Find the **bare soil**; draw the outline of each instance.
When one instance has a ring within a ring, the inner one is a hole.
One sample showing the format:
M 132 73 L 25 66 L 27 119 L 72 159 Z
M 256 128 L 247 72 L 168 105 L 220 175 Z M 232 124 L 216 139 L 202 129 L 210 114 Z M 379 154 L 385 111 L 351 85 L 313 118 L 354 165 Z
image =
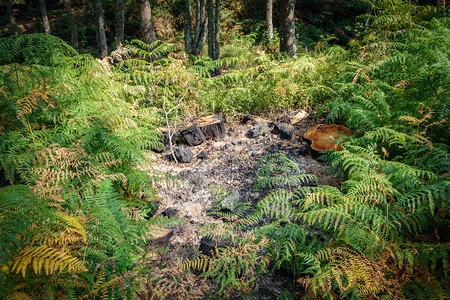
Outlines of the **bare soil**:
M 226 135 L 222 140 L 216 141 L 209 140 L 202 144 L 191 148 L 195 156 L 205 150 L 208 155 L 203 159 L 195 157 L 191 163 L 176 163 L 167 159 L 168 153 L 159 154 L 159 160 L 152 166 L 160 171 L 176 176 L 176 181 L 161 186 L 158 194 L 162 202 L 155 215 L 181 218 L 187 221 L 172 227 L 173 235 L 165 241 L 168 250 L 162 260 L 167 265 L 174 265 L 181 260 L 192 258 L 197 251 L 202 237 L 199 233 L 202 225 L 213 222 L 222 222 L 207 214 L 214 201 L 211 190 L 211 186 L 219 186 L 238 196 L 240 200 L 255 204 L 263 197 L 255 191 L 254 181 L 258 161 L 265 155 L 271 153 L 284 153 L 289 158 L 297 162 L 304 174 L 313 174 L 317 176 L 319 185 L 329 185 L 336 186 L 340 185 L 340 180 L 327 174 L 327 166 L 312 158 L 309 153 L 307 144 L 303 141 L 302 136 L 306 130 L 317 123 L 311 116 L 295 125 L 297 130 L 291 140 L 283 140 L 277 135 L 270 133 L 254 138 L 249 138 L 247 134 L 254 124 L 265 120 L 257 117 L 251 117 L 245 124 L 241 122 L 249 119 L 245 116 L 239 116 L 226 124 Z M 292 279 L 285 278 L 281 275 L 268 275 L 262 277 L 258 282 L 266 287 L 254 297 L 275 297 L 292 283 Z M 274 120 L 266 120 L 272 130 Z M 267 286 L 273 285 L 272 291 Z

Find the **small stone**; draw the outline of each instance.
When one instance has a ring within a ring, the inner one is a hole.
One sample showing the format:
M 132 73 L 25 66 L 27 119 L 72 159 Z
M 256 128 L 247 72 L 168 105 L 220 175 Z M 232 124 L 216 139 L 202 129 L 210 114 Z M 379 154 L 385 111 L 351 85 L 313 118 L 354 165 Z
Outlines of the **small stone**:
M 163 212 L 162 213 L 163 216 L 168 216 L 166 217 L 172 218 L 176 217 L 178 214 L 178 209 L 171 207 L 168 208 Z
M 201 160 L 207 159 L 209 155 L 207 151 L 203 150 L 197 155 L 198 160 L 199 159 L 203 159 Z
M 268 123 L 257 123 L 252 127 L 253 128 L 246 133 L 247 137 L 252 138 L 256 138 L 262 135 L 265 135 L 270 132 L 269 131 Z
M 202 208 L 201 204 L 192 202 L 189 201 L 189 202 L 182 203 L 186 211 L 189 216 L 200 216 L 201 214 Z
M 291 124 L 294 125 L 298 123 L 302 120 L 306 118 L 309 114 L 305 111 L 303 110 L 299 112 L 291 119 Z
M 291 125 L 286 123 L 281 123 L 278 122 L 274 123 L 274 128 L 272 132 L 273 133 L 279 135 L 280 138 L 282 139 L 286 139 L 290 140 L 291 139 L 293 134 L 295 131 L 296 130 L 294 126 Z
M 254 120 L 254 116 L 250 115 L 246 115 L 244 116 L 243 116 L 240 122 L 241 122 L 241 124 L 245 125 L 247 122 L 252 121 Z

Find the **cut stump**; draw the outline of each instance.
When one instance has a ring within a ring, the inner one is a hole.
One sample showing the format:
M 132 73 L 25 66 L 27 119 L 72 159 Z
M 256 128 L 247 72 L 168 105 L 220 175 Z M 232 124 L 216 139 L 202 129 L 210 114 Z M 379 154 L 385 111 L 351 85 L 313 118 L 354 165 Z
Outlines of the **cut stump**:
M 181 132 L 181 133 L 186 141 L 190 146 L 196 146 L 201 144 L 207 139 L 211 139 L 216 140 L 221 139 L 225 136 L 226 130 L 225 132 L 224 120 L 222 117 L 213 115 L 199 118 L 188 124 Z
M 316 125 L 308 130 L 303 136 L 311 148 L 311 154 L 313 158 L 317 158 L 320 154 L 320 152 L 330 150 L 342 150 L 342 147 L 335 142 L 345 136 L 349 136 L 353 134 L 352 130 L 342 125 Z
M 189 124 L 191 125 L 187 127 L 182 130 L 181 133 L 188 145 L 192 147 L 195 146 L 202 144 L 202 143 L 207 140 L 203 132 L 194 124 Z

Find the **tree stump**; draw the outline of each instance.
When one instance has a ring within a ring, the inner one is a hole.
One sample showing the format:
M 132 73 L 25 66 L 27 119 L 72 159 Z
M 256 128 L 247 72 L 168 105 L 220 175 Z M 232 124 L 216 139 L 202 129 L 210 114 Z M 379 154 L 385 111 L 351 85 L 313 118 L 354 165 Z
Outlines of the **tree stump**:
M 225 132 L 224 119 L 219 116 L 207 116 L 195 120 L 187 125 L 181 132 L 181 133 L 186 141 L 190 146 L 195 146 L 199 145 L 208 139 L 218 140 L 225 136 Z
M 336 141 L 342 138 L 353 134 L 352 130 L 342 125 L 316 125 L 308 130 L 303 136 L 311 148 L 311 154 L 314 159 L 320 156 L 320 152 L 330 150 L 342 150 L 342 147 L 337 144 Z
M 206 138 L 203 132 L 194 124 L 190 123 L 187 127 L 182 130 L 181 129 L 181 134 L 190 147 L 195 146 L 202 144 L 205 140 L 206 142 Z
M 225 129 L 224 120 L 222 117 L 215 115 L 211 116 L 208 116 L 200 118 L 194 121 L 193 123 L 196 124 L 199 129 L 204 133 L 207 139 L 209 138 L 215 140 L 222 139 L 225 135 L 226 131 Z

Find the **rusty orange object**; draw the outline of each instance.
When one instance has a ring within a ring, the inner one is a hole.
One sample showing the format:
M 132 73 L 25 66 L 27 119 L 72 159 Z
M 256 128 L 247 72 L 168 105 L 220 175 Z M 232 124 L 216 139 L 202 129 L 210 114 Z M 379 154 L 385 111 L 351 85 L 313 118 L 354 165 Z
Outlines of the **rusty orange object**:
M 319 152 L 323 151 L 332 150 L 342 150 L 342 147 L 337 144 L 336 141 L 344 136 L 348 136 L 353 134 L 352 130 L 342 125 L 317 125 L 312 127 L 305 133 L 303 137 L 311 142 L 310 147 L 314 150 Z

